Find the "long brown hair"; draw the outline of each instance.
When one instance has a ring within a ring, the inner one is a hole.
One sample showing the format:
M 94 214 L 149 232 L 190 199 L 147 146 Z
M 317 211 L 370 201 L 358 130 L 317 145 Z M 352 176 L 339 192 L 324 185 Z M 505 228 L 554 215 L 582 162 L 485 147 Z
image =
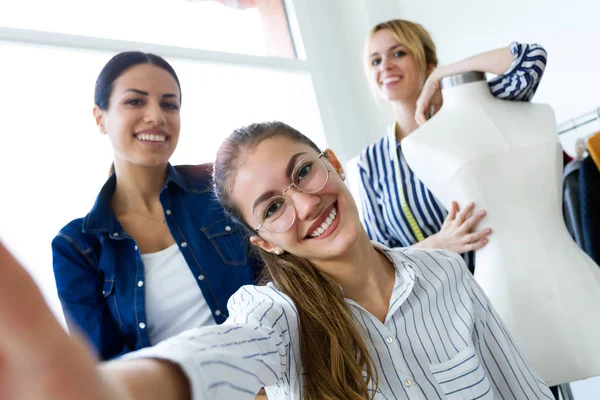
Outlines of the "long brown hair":
M 362 335 L 362 330 L 344 301 L 341 289 L 332 279 L 320 273 L 310 261 L 288 253 L 278 256 L 256 247 L 265 265 L 263 278 L 274 282 L 277 287 L 292 299 L 297 309 L 299 318 L 300 344 L 303 373 L 303 400 L 359 400 L 372 399 L 376 391 L 370 392 L 369 386 L 377 386 L 377 372 Z M 307 145 L 319 152 L 319 148 L 309 139 L 297 130 L 281 122 L 267 122 L 250 125 L 235 131 L 225 140 L 218 151 L 213 171 L 214 190 L 218 200 L 230 216 L 246 227 L 249 235 L 255 234 L 243 220 L 239 207 L 232 200 L 231 191 L 238 170 L 243 163 L 245 156 L 263 140 L 279 135 Z
M 421 74 L 425 76 L 428 65 L 437 67 L 438 63 L 435 44 L 427 30 L 420 24 L 405 20 L 397 19 L 379 23 L 374 26 L 369 32 L 365 41 L 363 59 L 365 74 L 371 86 L 375 85 L 370 76 L 371 67 L 369 53 L 369 48 L 372 37 L 379 31 L 384 30 L 388 30 L 394 37 L 399 42 L 407 48 L 410 53 L 414 56 Z

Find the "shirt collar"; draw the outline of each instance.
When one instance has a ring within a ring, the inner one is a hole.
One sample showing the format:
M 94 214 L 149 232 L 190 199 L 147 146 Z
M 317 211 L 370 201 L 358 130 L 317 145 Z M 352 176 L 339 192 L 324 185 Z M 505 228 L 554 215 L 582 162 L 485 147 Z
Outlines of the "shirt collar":
M 109 232 L 121 234 L 122 229 L 111 207 L 111 201 L 116 185 L 116 175 L 113 173 L 105 183 L 95 201 L 94 205 L 91 210 L 84 219 L 82 229 L 84 233 L 101 232 Z M 190 190 L 190 184 L 180 172 L 170 164 L 167 165 L 167 178 L 161 192 L 169 188 L 169 184 L 173 183 L 186 191 Z
M 373 246 L 390 260 L 395 268 L 395 273 L 396 277 L 394 286 L 390 300 L 390 306 L 388 311 L 387 318 L 394 314 L 396 311 L 406 300 L 412 293 L 416 280 L 423 277 L 421 270 L 409 257 L 405 256 L 401 250 L 397 249 L 391 249 L 380 243 L 372 241 Z M 346 302 L 357 307 L 362 308 L 358 303 L 350 299 L 346 298 Z

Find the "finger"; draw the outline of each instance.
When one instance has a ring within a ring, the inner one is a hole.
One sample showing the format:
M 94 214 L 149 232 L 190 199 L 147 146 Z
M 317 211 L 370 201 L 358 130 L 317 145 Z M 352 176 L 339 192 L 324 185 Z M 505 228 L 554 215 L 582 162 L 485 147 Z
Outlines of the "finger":
M 438 113 L 438 112 L 441 108 L 441 104 L 435 104 L 431 106 L 431 114 L 430 118 Z
M 421 106 L 417 106 L 417 109 L 415 113 L 415 120 L 418 125 L 421 126 L 424 122 L 425 117 L 424 116 L 424 110 Z
M 456 216 L 458 209 L 458 205 L 454 200 L 453 202 L 452 200 L 450 210 L 449 208 L 448 213 L 444 222 L 444 223 L 452 221 L 456 218 Z
M 464 223 L 462 228 L 464 232 L 471 232 L 472 230 L 487 214 L 486 210 L 479 210 L 476 212 L 472 212 L 471 214 Z
M 458 225 L 462 225 L 465 221 L 470 213 L 473 211 L 474 207 L 474 203 L 470 202 L 469 204 L 458 213 L 455 221 Z
M 466 244 L 477 242 L 485 238 L 491 234 L 492 232 L 491 228 L 487 228 L 482 230 L 468 234 L 463 237 L 464 243 L 468 243 Z
M 464 246 L 463 252 L 475 251 L 480 249 L 486 245 L 488 244 L 489 240 L 487 237 L 478 241 L 470 243 Z

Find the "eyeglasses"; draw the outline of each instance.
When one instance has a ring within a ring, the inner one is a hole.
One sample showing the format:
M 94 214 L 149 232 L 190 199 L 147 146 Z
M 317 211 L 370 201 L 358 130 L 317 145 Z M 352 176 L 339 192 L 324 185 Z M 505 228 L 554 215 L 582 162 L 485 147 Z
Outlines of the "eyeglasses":
M 281 196 L 275 196 L 269 199 L 260 209 L 260 213 L 258 214 L 259 224 L 254 230 L 258 233 L 263 228 L 273 233 L 280 233 L 289 229 L 295 221 L 296 215 L 296 211 L 292 200 L 285 196 L 291 187 L 304 193 L 315 193 L 319 191 L 327 184 L 329 177 L 329 172 L 325 162 L 321 159 L 325 153 L 321 152 L 317 157 L 309 156 L 302 159 L 297 163 L 293 170 L 290 178 L 291 182 L 283 192 Z

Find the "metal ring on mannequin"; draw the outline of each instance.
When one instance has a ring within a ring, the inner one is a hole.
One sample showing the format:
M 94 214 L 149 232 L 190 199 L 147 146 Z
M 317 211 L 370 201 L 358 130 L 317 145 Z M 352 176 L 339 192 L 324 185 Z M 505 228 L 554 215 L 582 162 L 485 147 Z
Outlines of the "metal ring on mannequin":
M 445 77 L 441 80 L 441 89 L 445 89 L 460 85 L 477 81 L 485 80 L 485 75 L 483 72 L 473 71 L 466 72 L 457 74 Z

